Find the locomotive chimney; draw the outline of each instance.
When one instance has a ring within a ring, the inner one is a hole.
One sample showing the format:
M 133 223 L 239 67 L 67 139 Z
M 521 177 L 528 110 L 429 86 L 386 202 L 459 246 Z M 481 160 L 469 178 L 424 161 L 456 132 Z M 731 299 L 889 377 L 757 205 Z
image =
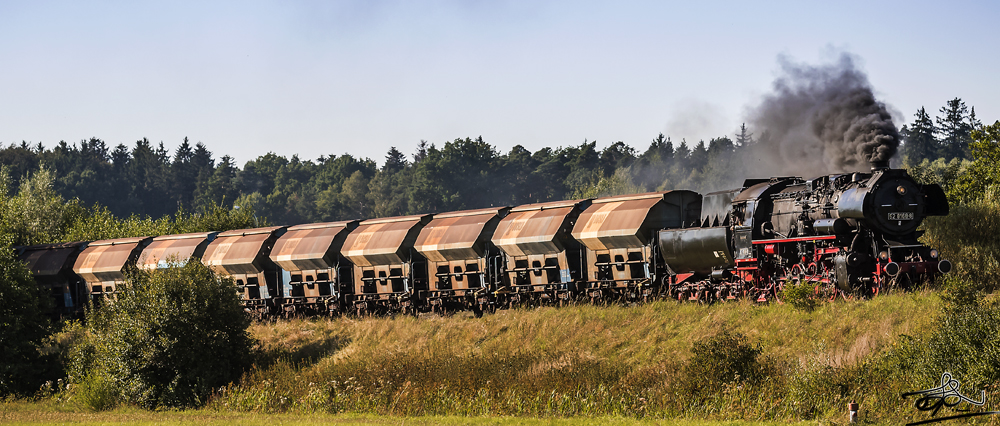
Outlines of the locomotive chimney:
M 871 171 L 873 172 L 881 170 L 888 169 L 889 167 L 889 161 L 887 160 L 876 160 L 870 162 L 871 166 Z

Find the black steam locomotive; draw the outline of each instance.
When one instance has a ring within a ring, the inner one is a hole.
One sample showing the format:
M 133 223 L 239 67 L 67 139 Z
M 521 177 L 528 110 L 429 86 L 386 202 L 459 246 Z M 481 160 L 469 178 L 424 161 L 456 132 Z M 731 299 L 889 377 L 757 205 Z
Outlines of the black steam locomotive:
M 748 179 L 740 189 L 707 194 L 704 198 L 701 224 L 695 228 L 663 230 L 659 232 L 659 243 L 666 263 L 672 272 L 667 284 L 672 297 L 705 301 L 731 299 L 745 295 L 762 302 L 779 297 L 785 284 L 804 284 L 814 287 L 817 294 L 828 298 L 861 296 L 869 297 L 893 288 L 904 288 L 951 270 L 951 262 L 939 259 L 938 251 L 920 244 L 918 226 L 926 216 L 949 214 L 948 201 L 939 185 L 919 185 L 903 170 L 876 163 L 870 172 L 830 175 L 807 180 L 796 177 L 776 177 L 768 179 Z

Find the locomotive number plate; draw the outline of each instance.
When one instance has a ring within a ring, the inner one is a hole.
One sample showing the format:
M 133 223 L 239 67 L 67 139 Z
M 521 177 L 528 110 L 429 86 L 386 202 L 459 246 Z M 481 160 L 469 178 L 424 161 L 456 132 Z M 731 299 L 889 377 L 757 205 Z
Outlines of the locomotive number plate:
M 914 212 L 889 212 L 888 215 L 888 220 L 894 220 L 898 221 L 903 220 L 914 220 Z

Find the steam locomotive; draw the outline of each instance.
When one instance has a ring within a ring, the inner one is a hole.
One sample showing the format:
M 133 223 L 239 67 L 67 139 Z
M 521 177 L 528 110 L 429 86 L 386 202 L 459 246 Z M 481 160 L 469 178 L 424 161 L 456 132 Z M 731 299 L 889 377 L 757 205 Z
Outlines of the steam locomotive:
M 761 302 L 780 297 L 782 288 L 788 284 L 813 286 L 817 294 L 826 297 L 869 297 L 894 288 L 905 288 L 951 270 L 951 261 L 939 259 L 938 251 L 920 244 L 918 227 L 926 216 L 948 215 L 948 201 L 939 185 L 918 185 L 904 170 L 888 168 L 885 164 L 875 164 L 871 172 L 830 175 L 807 180 L 796 177 L 778 177 L 767 179 L 747 179 L 742 189 L 706 194 L 703 204 L 702 224 L 696 228 L 663 230 L 659 232 L 659 243 L 666 263 L 671 269 L 671 295 L 679 299 L 726 300 L 748 295 Z
M 869 173 L 836 174 L 809 179 L 788 176 L 746 180 L 740 188 L 706 194 L 679 190 L 433 214 L 191 234 L 19 247 L 18 252 L 42 286 L 50 291 L 61 316 L 79 314 L 87 303 L 112 298 L 130 270 L 168 268 L 186 261 L 199 261 L 236 282 L 246 310 L 258 316 L 441 312 L 468 308 L 478 315 L 495 309 L 531 304 L 638 302 L 657 297 L 708 302 L 748 298 L 759 302 L 780 301 L 785 285 L 807 285 L 819 298 L 870 297 L 894 288 L 904 288 L 950 271 L 952 265 L 935 250 L 919 243 L 919 225 L 926 216 L 948 214 L 948 202 L 939 185 L 919 185 L 903 170 L 876 164 Z

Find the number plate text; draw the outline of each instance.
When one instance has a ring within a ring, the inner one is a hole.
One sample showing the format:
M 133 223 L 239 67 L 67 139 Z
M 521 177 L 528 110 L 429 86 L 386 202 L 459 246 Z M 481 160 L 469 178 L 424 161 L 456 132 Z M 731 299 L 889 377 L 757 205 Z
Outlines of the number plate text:
M 898 221 L 903 220 L 914 220 L 914 212 L 889 212 L 888 215 L 888 220 L 894 220 Z

